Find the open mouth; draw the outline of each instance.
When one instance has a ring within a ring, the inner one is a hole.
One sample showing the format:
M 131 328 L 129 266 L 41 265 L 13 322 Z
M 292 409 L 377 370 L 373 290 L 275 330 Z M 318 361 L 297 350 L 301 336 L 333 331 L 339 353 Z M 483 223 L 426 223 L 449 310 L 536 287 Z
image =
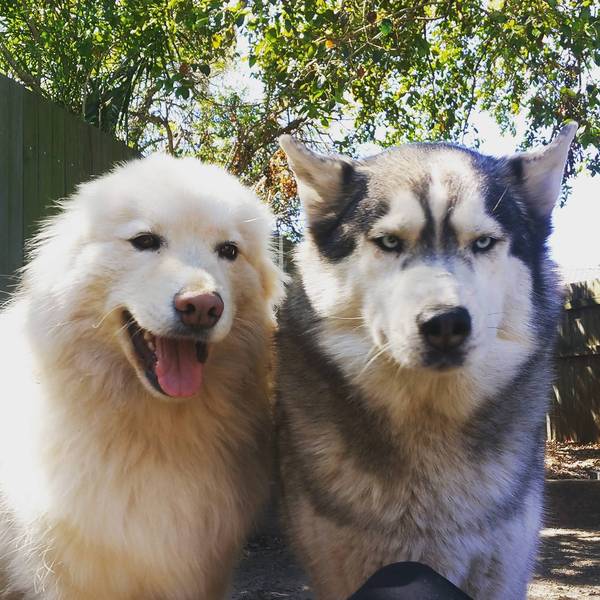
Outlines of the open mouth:
M 161 393 L 173 397 L 187 397 L 195 395 L 202 385 L 204 364 L 208 356 L 208 347 L 205 342 L 182 338 L 171 338 L 155 335 L 148 331 L 141 328 L 129 312 L 124 310 L 123 318 L 136 355 L 147 379 L 154 388 Z

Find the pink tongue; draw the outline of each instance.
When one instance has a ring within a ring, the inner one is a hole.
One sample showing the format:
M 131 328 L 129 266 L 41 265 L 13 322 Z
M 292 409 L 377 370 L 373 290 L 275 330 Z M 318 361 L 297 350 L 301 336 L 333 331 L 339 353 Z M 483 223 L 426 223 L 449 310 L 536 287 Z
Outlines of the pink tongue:
M 195 342 L 188 340 L 181 340 L 164 338 L 156 336 L 156 351 L 157 361 L 155 369 L 159 384 L 164 392 L 170 396 L 177 397 L 188 397 L 197 393 L 202 383 L 203 365 L 197 360 Z

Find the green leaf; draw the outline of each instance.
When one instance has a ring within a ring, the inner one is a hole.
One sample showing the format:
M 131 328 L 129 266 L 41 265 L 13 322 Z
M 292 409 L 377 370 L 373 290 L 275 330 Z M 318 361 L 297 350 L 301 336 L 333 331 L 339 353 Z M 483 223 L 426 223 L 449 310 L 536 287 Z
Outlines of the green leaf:
M 388 20 L 387 18 L 381 21 L 379 25 L 379 29 L 382 34 L 384 37 L 389 35 L 392 31 L 392 23 L 389 18 Z

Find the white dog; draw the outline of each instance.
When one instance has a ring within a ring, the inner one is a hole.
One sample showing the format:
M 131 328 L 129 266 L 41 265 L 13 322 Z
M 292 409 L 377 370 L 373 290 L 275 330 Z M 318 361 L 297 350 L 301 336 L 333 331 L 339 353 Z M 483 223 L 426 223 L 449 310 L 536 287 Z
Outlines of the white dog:
M 16 592 L 28 599 L 60 600 L 179 599 L 214 599 L 223 597 L 235 558 L 267 493 L 269 476 L 270 424 L 267 383 L 274 304 L 282 292 L 281 275 L 271 261 L 268 244 L 271 221 L 268 210 L 231 175 L 193 160 L 156 155 L 121 166 L 106 176 L 84 184 L 45 225 L 36 240 L 19 291 L 0 315 L 2 397 L 0 403 L 0 596 Z

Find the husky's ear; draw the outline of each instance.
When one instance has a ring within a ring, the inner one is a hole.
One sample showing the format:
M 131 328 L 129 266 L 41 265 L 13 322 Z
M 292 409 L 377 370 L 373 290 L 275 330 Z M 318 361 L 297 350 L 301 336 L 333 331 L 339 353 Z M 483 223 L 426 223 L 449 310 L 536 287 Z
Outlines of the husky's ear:
M 342 157 L 326 157 L 315 153 L 289 135 L 279 137 L 279 143 L 287 155 L 288 163 L 296 177 L 298 186 L 298 194 L 303 204 L 309 223 L 331 216 L 340 210 L 343 199 L 343 190 L 352 179 L 354 168 L 352 160 Z
M 578 127 L 578 123 L 570 123 L 562 128 L 556 138 L 548 145 L 538 149 L 513 155 L 508 160 L 511 171 L 524 188 L 526 201 L 535 215 L 547 218 L 551 213 L 559 196 L 564 171 L 569 149 Z

